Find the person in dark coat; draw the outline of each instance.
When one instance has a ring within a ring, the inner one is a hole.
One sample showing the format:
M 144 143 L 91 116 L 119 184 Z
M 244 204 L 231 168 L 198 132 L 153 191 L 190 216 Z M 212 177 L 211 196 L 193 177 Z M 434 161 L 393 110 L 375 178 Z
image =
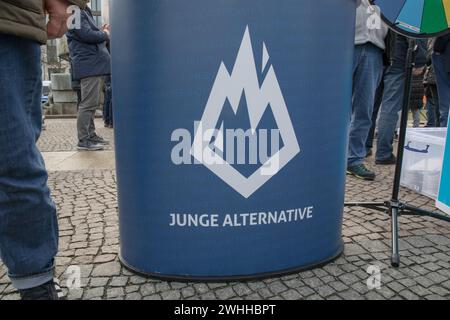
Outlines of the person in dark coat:
M 81 10 L 81 23 L 80 28 L 74 28 L 67 33 L 73 76 L 73 80 L 79 80 L 81 84 L 81 101 L 79 105 L 77 125 L 78 133 L 78 149 L 90 151 L 101 150 L 107 142 L 102 138 L 96 134 L 94 122 L 95 113 L 100 104 L 100 95 L 102 83 L 102 77 L 111 75 L 111 70 L 110 55 L 106 46 L 109 39 L 109 28 L 105 26 L 102 31 L 97 27 L 90 8 Z
M 434 46 L 433 61 L 433 65 L 435 73 L 438 90 L 439 98 L 440 123 L 441 127 L 447 127 L 448 121 L 448 117 L 450 105 L 450 34 L 437 38 Z

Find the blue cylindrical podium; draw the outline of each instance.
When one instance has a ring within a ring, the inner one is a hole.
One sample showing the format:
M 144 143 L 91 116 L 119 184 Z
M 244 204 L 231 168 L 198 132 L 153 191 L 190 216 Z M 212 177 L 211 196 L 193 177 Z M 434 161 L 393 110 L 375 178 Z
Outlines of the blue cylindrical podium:
M 111 7 L 113 79 L 117 172 L 119 200 L 121 260 L 126 266 L 140 273 L 163 278 L 209 280 L 243 279 L 284 273 L 312 267 L 328 262 L 340 255 L 343 249 L 342 231 L 347 143 L 351 101 L 355 11 L 355 0 L 191 0 L 112 0 Z

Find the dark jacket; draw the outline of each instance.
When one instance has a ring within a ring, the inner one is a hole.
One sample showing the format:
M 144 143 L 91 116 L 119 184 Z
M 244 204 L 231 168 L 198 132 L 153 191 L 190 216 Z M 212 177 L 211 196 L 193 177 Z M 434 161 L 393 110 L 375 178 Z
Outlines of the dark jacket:
M 395 35 L 393 39 L 394 42 L 391 51 L 390 55 L 391 59 L 391 66 L 394 68 L 404 69 L 406 65 L 406 60 L 408 48 L 408 39 L 401 35 Z M 424 39 L 417 39 L 418 51 L 416 54 L 416 62 L 415 60 L 416 67 L 421 67 L 426 65 L 427 58 L 428 44 L 428 40 Z
M 383 55 L 383 62 L 386 67 L 390 65 L 393 57 L 391 56 L 394 54 L 395 40 L 395 35 L 393 31 L 391 30 L 389 30 L 385 40 L 386 48 Z
M 411 110 L 413 110 L 424 107 L 423 106 L 423 99 L 425 91 L 424 89 L 423 82 L 424 74 L 423 72 L 420 74 L 416 75 L 414 74 L 412 78 L 412 89 L 411 93 L 410 106 Z
M 436 81 L 436 77 L 434 69 L 432 62 L 432 57 L 435 41 L 432 39 L 430 39 L 428 45 L 427 63 L 427 67 L 426 72 L 424 76 L 424 85 L 427 86 L 433 86 L 437 84 Z
M 97 27 L 92 15 L 91 10 L 87 8 L 81 11 L 81 28 L 70 30 L 67 35 L 73 74 L 73 79 L 79 80 L 89 77 L 111 75 L 111 63 L 110 55 L 106 46 L 109 39 L 108 35 Z
M 438 38 L 435 43 L 434 48 L 434 52 L 443 55 L 445 60 L 445 67 L 447 72 L 450 73 L 450 34 L 446 35 Z
M 47 42 L 46 21 L 43 2 L 42 0 L 0 0 L 0 33 L 12 35 L 37 41 L 43 44 Z M 69 2 L 84 8 L 86 4 L 86 0 L 69 0 Z

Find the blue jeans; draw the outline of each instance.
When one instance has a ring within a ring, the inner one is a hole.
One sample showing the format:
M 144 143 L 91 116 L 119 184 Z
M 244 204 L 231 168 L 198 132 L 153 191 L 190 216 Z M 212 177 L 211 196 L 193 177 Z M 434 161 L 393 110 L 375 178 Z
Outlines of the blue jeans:
M 401 111 L 403 99 L 404 85 L 405 79 L 404 68 L 400 68 L 396 66 L 390 66 L 385 74 L 384 83 L 384 90 L 383 99 L 378 122 L 378 137 L 376 159 L 379 160 L 387 160 L 393 155 L 393 140 L 399 117 L 399 112 Z
M 433 66 L 435 71 L 438 90 L 439 101 L 440 123 L 440 127 L 447 127 L 450 104 L 450 74 L 446 70 L 445 65 L 445 61 L 444 56 L 435 54 L 433 54 Z
M 375 139 L 375 137 L 377 126 L 377 122 L 379 113 L 381 106 L 383 96 L 384 88 L 384 77 L 383 75 L 375 95 L 375 100 L 373 113 L 372 118 L 372 126 L 370 130 L 368 138 L 366 143 L 366 147 L 367 151 L 369 151 L 373 149 L 373 143 Z M 383 74 L 384 76 L 384 71 L 383 69 Z
M 348 162 L 349 167 L 362 164 L 367 154 L 366 144 L 372 124 L 372 119 L 375 100 L 375 95 L 378 87 L 381 81 L 383 70 L 383 53 L 381 49 L 371 44 L 357 45 L 355 48 L 353 78 L 354 78 L 353 99 L 353 110 L 350 131 L 349 151 Z
M 18 289 L 26 289 L 38 286 L 53 279 L 54 260 L 58 246 L 58 225 L 55 207 L 50 197 L 50 191 L 47 185 L 48 178 L 43 159 L 36 145 L 41 130 L 42 120 L 41 102 L 42 86 L 40 58 L 40 44 L 29 40 L 0 34 L 0 256 L 7 268 L 13 285 Z
M 437 85 L 428 85 L 427 92 L 427 106 L 426 104 L 427 115 L 428 121 L 426 127 L 440 127 L 440 120 L 439 101 L 437 89 Z
M 384 79 L 384 90 L 382 104 L 378 124 L 378 138 L 376 160 L 387 160 L 393 155 L 393 140 L 399 117 L 403 102 L 403 98 L 405 77 L 405 70 L 408 47 L 408 42 L 406 38 L 402 36 L 397 36 L 395 43 L 395 53 L 392 61 L 392 65 L 387 69 Z M 427 39 L 417 39 L 418 51 L 416 54 L 416 66 L 422 66 L 426 64 L 427 44 Z

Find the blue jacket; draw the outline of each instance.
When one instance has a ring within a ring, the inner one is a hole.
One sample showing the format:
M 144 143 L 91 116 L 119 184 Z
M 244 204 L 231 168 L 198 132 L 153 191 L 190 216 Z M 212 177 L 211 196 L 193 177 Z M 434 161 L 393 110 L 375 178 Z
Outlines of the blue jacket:
M 109 36 L 98 28 L 94 20 L 90 9 L 86 9 L 81 11 L 81 28 L 69 30 L 66 35 L 67 35 L 73 74 L 72 73 L 73 79 L 78 80 L 95 76 L 103 76 L 111 74 L 111 58 L 106 46 Z

